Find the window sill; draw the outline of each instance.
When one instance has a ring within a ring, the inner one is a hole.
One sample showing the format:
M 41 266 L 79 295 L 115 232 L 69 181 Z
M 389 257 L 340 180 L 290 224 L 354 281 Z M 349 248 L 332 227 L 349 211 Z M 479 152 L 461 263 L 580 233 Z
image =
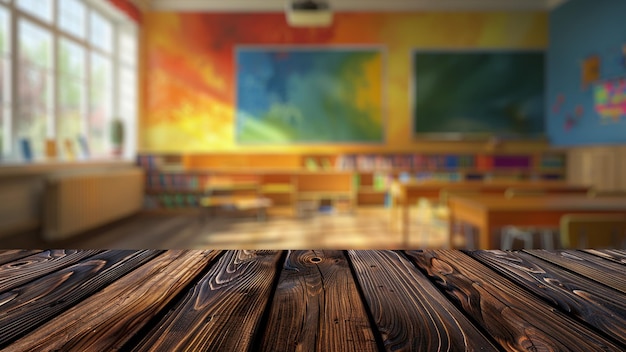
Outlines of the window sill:
M 53 173 L 60 171 L 66 172 L 79 171 L 83 171 L 114 168 L 121 167 L 128 167 L 135 164 L 133 160 L 122 158 L 104 158 L 100 159 L 78 160 L 71 161 L 59 160 L 46 160 L 27 162 L 0 162 L 0 177 L 15 176 L 32 176 L 43 175 Z

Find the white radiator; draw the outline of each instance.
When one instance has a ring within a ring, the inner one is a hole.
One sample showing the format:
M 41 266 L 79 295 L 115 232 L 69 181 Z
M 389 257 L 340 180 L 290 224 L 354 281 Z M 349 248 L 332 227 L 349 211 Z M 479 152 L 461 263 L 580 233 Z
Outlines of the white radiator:
M 54 176 L 48 179 L 45 186 L 44 196 L 43 237 L 47 240 L 55 240 L 64 239 L 134 213 L 140 210 L 142 206 L 144 189 L 144 175 L 142 170 L 138 168 L 128 168 L 130 169 L 107 170 L 96 173 Z

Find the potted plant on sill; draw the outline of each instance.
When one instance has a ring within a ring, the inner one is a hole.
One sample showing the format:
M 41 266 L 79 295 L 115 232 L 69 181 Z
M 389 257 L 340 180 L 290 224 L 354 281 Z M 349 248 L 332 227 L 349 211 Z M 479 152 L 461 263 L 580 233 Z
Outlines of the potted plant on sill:
M 124 134 L 124 128 L 123 119 L 117 117 L 112 120 L 111 125 L 111 134 L 112 154 L 117 157 L 119 157 L 123 154 Z

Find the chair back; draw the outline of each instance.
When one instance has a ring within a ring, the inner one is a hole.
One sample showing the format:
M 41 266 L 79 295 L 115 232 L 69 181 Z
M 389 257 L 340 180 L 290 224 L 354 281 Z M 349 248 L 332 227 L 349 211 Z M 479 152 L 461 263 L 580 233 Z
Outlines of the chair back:
M 624 248 L 626 245 L 626 214 L 566 214 L 561 217 L 560 224 L 560 232 L 561 244 L 564 248 L 569 249 L 596 248 L 594 249 L 607 248 Z

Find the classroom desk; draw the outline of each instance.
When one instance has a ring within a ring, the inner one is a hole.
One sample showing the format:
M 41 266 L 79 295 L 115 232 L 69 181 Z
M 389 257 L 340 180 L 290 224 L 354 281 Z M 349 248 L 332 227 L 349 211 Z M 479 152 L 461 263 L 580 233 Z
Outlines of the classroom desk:
M 478 230 L 479 249 L 492 249 L 497 239 L 494 235 L 494 231 L 506 225 L 558 228 L 561 216 L 571 213 L 581 214 L 586 213 L 611 213 L 626 214 L 626 197 L 615 197 L 591 198 L 584 195 L 560 194 L 549 194 L 551 195 L 512 198 L 496 195 L 482 195 L 478 196 L 468 195 L 451 196 L 448 200 L 448 205 L 450 212 L 450 224 L 457 222 L 470 224 Z M 452 247 L 452 233 L 450 243 Z M 450 226 L 451 231 L 454 226 Z
M 266 217 L 266 210 L 272 203 L 270 199 L 263 197 L 260 192 L 261 186 L 259 182 L 251 180 L 245 181 L 233 181 L 227 180 L 225 181 L 207 183 L 204 187 L 205 194 L 200 201 L 200 205 L 206 209 L 207 213 L 212 210 L 214 213 L 217 207 L 223 206 L 232 207 L 237 210 L 245 210 L 256 209 L 258 220 L 264 220 Z M 240 194 L 242 192 L 245 194 Z
M 578 351 L 623 351 L 626 346 L 626 251 L 529 251 L 523 252 L 477 251 L 466 253 L 454 250 L 393 252 L 389 251 L 230 251 L 190 250 L 63 250 L 43 251 L 9 250 L 0 252 L 0 346 L 3 351 L 168 351 L 172 350 L 203 351 L 373 351 L 394 350 L 417 351 L 501 351 L 505 350 Z
M 409 209 L 411 204 L 413 204 L 419 199 L 423 197 L 431 200 L 438 200 L 441 190 L 445 189 L 452 190 L 463 190 L 474 191 L 484 194 L 499 194 L 503 195 L 507 188 L 515 188 L 533 190 L 542 190 L 548 193 L 568 193 L 585 194 L 592 188 L 589 186 L 573 185 L 562 181 L 518 181 L 512 182 L 508 181 L 465 181 L 453 182 L 431 181 L 417 181 L 405 182 L 395 181 L 391 187 L 391 192 L 393 199 L 393 203 L 392 215 L 395 220 L 396 204 L 400 205 L 402 214 L 401 225 L 401 230 L 404 239 L 405 247 L 409 247 L 410 218 Z

